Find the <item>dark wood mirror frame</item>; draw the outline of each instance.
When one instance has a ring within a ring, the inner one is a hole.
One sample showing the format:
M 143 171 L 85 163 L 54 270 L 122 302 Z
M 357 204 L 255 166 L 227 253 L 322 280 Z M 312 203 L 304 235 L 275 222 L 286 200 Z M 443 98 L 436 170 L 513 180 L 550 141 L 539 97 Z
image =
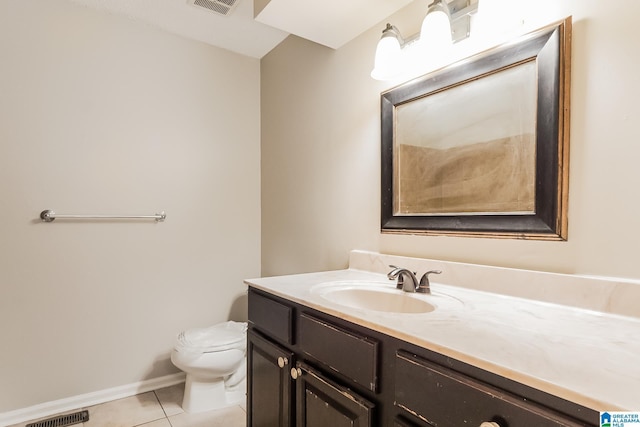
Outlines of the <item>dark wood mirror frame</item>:
M 381 138 L 382 142 L 381 197 L 381 232 L 386 233 L 445 235 L 473 237 L 512 238 L 548 240 L 567 240 L 567 217 L 569 145 L 571 31 L 571 17 L 536 31 L 511 42 L 406 83 L 381 94 Z M 529 61 L 535 61 L 537 80 L 537 97 L 535 131 L 535 207 L 531 213 L 499 213 L 487 214 L 481 211 L 464 214 L 395 214 L 394 209 L 394 151 L 396 130 L 396 107 L 484 77 Z

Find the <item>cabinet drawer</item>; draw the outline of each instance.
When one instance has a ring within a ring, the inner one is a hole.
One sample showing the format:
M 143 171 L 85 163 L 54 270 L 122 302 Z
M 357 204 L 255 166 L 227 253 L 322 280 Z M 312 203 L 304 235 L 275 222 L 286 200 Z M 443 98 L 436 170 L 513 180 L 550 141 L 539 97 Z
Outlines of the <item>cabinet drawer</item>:
M 293 340 L 292 325 L 293 309 L 286 305 L 262 295 L 250 289 L 248 296 L 248 320 L 257 328 L 286 344 L 292 344 Z
M 303 313 L 299 318 L 299 329 L 298 342 L 302 351 L 323 363 L 331 369 L 339 373 L 372 391 L 376 392 L 378 387 L 378 342 L 368 337 L 345 330 L 331 324 Z
M 396 356 L 395 391 L 395 404 L 401 408 L 436 427 L 464 426 L 478 426 L 483 422 L 495 422 L 500 426 L 573 427 L 586 425 L 549 409 L 530 402 L 526 399 L 506 392 L 403 351 L 399 351 Z

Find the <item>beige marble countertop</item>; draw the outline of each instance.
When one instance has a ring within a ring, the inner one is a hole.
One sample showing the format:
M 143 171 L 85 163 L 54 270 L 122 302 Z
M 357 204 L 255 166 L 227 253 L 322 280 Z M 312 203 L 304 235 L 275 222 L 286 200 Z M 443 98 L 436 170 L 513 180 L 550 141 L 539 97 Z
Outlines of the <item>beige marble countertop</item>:
M 369 281 L 394 289 L 394 283 L 378 272 L 348 269 L 342 270 L 245 280 L 246 284 L 273 294 L 448 356 L 598 411 L 640 410 L 640 318 L 626 316 L 462 287 L 442 284 L 432 279 L 433 296 L 423 296 L 437 308 L 430 313 L 408 314 L 389 313 L 346 307 L 324 298 L 313 290 L 315 285 L 337 281 L 354 281 L 355 286 Z

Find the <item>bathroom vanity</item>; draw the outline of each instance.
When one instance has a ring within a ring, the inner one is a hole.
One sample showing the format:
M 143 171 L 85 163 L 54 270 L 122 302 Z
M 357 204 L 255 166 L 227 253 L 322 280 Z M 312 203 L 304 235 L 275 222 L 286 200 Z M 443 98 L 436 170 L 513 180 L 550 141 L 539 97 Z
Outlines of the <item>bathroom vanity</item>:
M 628 378 L 617 375 L 616 370 L 629 374 L 632 382 L 638 379 L 637 367 L 630 367 L 638 352 L 636 343 L 618 344 L 618 348 L 609 347 L 607 362 L 616 364 L 616 368 L 589 365 L 600 359 L 582 333 L 598 334 L 597 323 L 608 329 L 615 323 L 628 334 L 640 333 L 640 324 L 636 318 L 566 306 L 537 300 L 436 283 L 432 284 L 433 296 L 403 295 L 380 271 L 388 264 L 405 265 L 416 270 L 435 268 L 443 270 L 442 280 L 462 280 L 469 266 L 354 252 L 348 270 L 247 280 L 249 286 L 248 379 L 247 426 L 355 426 L 434 427 L 599 426 L 599 411 L 632 410 L 640 406 L 639 393 L 631 387 L 617 394 L 614 390 L 626 386 Z M 426 301 L 426 305 L 389 305 L 385 302 L 406 299 Z M 475 269 L 475 276 L 489 278 L 488 272 Z M 365 261 L 368 271 L 353 268 Z M 521 273 L 499 269 L 503 275 Z M 546 277 L 553 282 L 558 277 Z

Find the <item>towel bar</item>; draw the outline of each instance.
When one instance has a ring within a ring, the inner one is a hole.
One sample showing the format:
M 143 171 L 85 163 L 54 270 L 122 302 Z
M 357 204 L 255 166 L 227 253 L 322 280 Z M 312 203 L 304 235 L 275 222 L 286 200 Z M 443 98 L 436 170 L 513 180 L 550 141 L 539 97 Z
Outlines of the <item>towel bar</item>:
M 58 214 L 51 210 L 45 210 L 40 213 L 40 217 L 43 222 L 51 222 L 58 218 L 61 219 L 154 219 L 158 222 L 165 221 L 166 215 L 164 211 L 151 215 L 78 215 Z

